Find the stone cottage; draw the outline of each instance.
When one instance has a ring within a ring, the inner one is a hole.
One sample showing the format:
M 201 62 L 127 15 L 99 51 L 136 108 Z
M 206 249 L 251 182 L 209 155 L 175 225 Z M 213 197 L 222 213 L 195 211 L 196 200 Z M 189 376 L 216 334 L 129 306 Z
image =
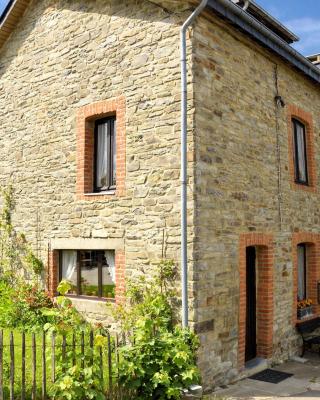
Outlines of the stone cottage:
M 162 258 L 180 260 L 180 27 L 200 1 L 182 0 L 11 0 L 0 21 L 0 185 L 12 182 L 15 193 L 14 223 L 26 236 L 47 266 L 49 290 L 54 294 L 59 280 L 66 277 L 73 283 L 72 296 L 78 307 L 96 317 L 104 310 L 105 302 L 122 299 L 125 281 L 139 269 L 152 270 Z M 320 247 L 319 173 L 320 167 L 320 69 L 314 64 L 290 47 L 298 38 L 253 1 L 232 0 L 209 0 L 206 8 L 188 31 L 188 224 L 189 310 L 190 324 L 200 336 L 199 364 L 206 389 L 236 379 L 246 368 L 251 360 L 281 361 L 299 353 L 301 344 L 296 332 L 298 300 L 313 300 L 313 316 L 319 315 Z

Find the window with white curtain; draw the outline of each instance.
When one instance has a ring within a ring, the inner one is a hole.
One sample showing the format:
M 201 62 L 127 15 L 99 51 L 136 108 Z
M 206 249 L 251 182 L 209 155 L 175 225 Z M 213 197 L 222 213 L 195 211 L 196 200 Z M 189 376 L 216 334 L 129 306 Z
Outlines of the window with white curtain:
M 60 275 L 58 279 L 70 281 L 72 288 L 70 292 L 71 295 L 86 296 L 90 296 L 102 298 L 115 298 L 115 252 L 112 250 L 60 250 Z
M 306 246 L 305 244 L 301 244 L 297 246 L 298 266 L 298 299 L 299 301 L 304 300 L 307 298 L 307 288 L 306 290 L 307 284 L 307 275 L 306 254 Z
M 116 118 L 114 117 L 109 117 L 102 120 L 97 120 L 95 124 L 94 145 L 94 192 L 100 192 L 115 189 L 116 185 Z
M 293 126 L 294 142 L 294 156 L 295 178 L 297 183 L 308 185 L 308 175 L 307 156 L 307 152 L 306 147 L 307 149 L 306 138 L 306 132 L 305 125 L 299 121 L 293 118 L 292 122 Z

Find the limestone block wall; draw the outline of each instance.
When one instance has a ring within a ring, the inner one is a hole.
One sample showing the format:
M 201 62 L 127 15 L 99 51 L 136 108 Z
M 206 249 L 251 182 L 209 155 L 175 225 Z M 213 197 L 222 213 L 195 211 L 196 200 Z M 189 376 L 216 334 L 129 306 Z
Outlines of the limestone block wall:
M 59 239 L 73 243 L 77 239 L 98 239 L 121 240 L 125 261 L 125 271 L 128 278 L 142 268 L 148 273 L 163 257 L 180 261 L 180 84 L 179 32 L 181 23 L 189 14 L 188 5 L 182 8 L 180 2 L 172 2 L 171 9 L 163 8 L 161 3 L 142 0 L 34 0 L 15 30 L 0 52 L 0 184 L 5 185 L 11 180 L 14 188 L 15 208 L 13 219 L 17 230 L 25 232 L 26 236 L 44 262 L 55 257 L 48 257 L 48 249 L 59 250 L 51 244 Z M 112 195 L 87 201 L 76 195 L 77 165 L 77 113 L 84 107 L 118 98 L 125 102 L 124 128 L 125 132 L 125 181 L 121 196 Z M 190 134 L 189 150 L 190 176 L 189 219 L 189 256 L 192 263 L 193 222 L 193 142 Z M 190 128 L 192 132 L 192 89 L 190 99 Z
M 208 13 L 195 27 L 193 39 L 195 118 L 195 188 L 195 229 L 196 234 L 194 271 L 195 315 L 201 338 L 200 363 L 207 386 L 232 380 L 243 368 L 241 325 L 245 311 L 241 302 L 241 276 L 239 271 L 242 237 L 249 234 L 272 237 L 273 269 L 273 301 L 269 311 L 272 315 L 272 361 L 280 361 L 298 352 L 298 337 L 295 332 L 293 316 L 295 285 L 294 259 L 293 236 L 298 232 L 319 233 L 319 156 L 319 115 L 320 99 L 319 88 L 312 82 L 288 66 L 280 59 L 268 52 L 221 20 Z M 307 190 L 293 186 L 290 166 L 292 153 L 287 136 L 291 134 L 288 115 L 293 107 L 298 107 L 302 113 L 307 112 L 313 122 L 314 188 Z M 277 107 L 274 97 L 278 94 L 282 96 L 286 107 Z M 258 239 L 250 245 L 266 245 Z M 308 235 L 302 236 L 300 240 L 309 241 Z M 311 267 L 319 272 L 319 265 Z

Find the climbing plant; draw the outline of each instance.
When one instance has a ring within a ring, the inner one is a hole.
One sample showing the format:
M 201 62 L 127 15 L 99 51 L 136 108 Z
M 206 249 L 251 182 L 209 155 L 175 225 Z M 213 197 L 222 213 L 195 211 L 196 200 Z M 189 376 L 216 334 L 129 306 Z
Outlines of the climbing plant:
M 1 203 L 0 216 L 0 278 L 6 280 L 11 283 L 15 283 L 20 279 L 35 280 L 40 276 L 44 268 L 42 261 L 35 255 L 29 243 L 27 242 L 25 234 L 16 230 L 12 221 L 12 214 L 15 208 L 14 197 L 14 191 L 12 186 L 10 185 L 4 188 L 0 188 Z

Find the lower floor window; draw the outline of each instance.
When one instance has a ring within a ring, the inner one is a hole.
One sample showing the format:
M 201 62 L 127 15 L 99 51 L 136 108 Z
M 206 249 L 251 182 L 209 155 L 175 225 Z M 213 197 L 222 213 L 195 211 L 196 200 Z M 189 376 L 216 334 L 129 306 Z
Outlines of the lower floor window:
M 306 246 L 305 244 L 301 244 L 297 246 L 298 260 L 298 301 L 306 300 L 307 296 L 307 275 L 306 254 Z
M 59 280 L 68 280 L 72 286 L 70 294 L 81 296 L 90 296 L 104 298 L 115 298 L 115 252 L 112 250 L 60 250 L 59 275 Z

